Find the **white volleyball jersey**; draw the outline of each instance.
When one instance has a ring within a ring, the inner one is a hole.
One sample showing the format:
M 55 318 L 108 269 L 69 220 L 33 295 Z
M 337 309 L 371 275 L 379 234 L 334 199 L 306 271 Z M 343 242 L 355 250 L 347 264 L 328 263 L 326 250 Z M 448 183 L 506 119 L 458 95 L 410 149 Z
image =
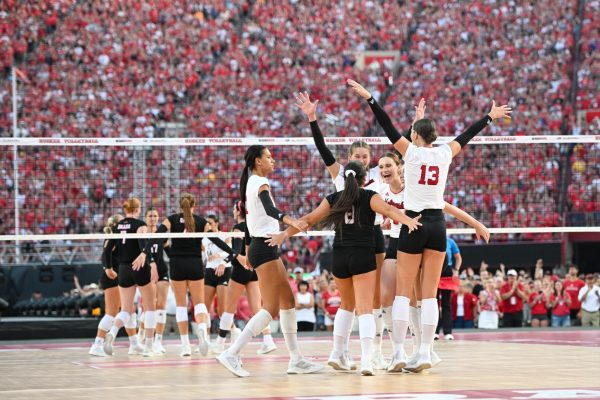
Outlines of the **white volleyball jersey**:
M 404 189 L 398 193 L 393 192 L 388 184 L 384 184 L 380 193 L 382 196 L 385 202 L 399 209 L 404 209 Z M 402 225 L 401 223 L 397 223 L 392 220 L 391 223 L 391 230 L 390 237 L 395 238 L 399 238 L 400 232 Z
M 255 175 L 251 175 L 247 182 L 246 193 L 246 211 L 247 209 L 246 221 L 249 233 L 251 237 L 267 237 L 268 234 L 279 232 L 279 222 L 275 219 L 267 215 L 266 212 L 258 195 L 258 191 L 261 186 L 266 185 L 270 186 L 267 178 Z M 271 200 L 275 203 L 271 196 Z
M 445 144 L 437 147 L 418 147 L 410 143 L 404 157 L 405 164 L 404 169 L 405 186 L 404 203 L 405 209 L 417 212 L 427 209 L 443 209 L 445 204 L 443 197 L 447 180 L 449 167 L 452 159 L 452 152 L 449 146 Z
M 215 269 L 221 264 L 225 264 L 224 260 L 228 257 L 228 253 L 222 250 L 208 238 L 202 238 L 202 244 L 204 247 L 204 253 L 206 257 L 206 265 L 205 263 L 207 269 Z M 219 256 L 211 260 L 211 256 L 215 255 Z M 231 263 L 227 263 L 225 267 L 231 267 Z
M 367 176 L 365 184 L 362 188 L 376 191 L 374 192 L 380 193 L 382 185 L 383 185 L 382 180 L 380 173 L 379 167 L 375 166 L 367 171 Z M 344 169 L 341 165 L 337 176 L 332 179 L 334 184 L 337 191 L 343 191 L 345 183 Z M 381 225 L 384 219 L 381 214 L 376 214 L 375 222 L 374 225 Z

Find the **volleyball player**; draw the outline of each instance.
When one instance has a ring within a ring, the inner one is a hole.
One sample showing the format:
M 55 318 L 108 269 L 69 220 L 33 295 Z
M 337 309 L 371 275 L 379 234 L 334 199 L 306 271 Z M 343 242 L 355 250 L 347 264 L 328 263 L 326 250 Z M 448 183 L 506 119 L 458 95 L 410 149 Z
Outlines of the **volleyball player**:
M 343 174 L 343 167 L 335 158 L 326 145 L 317 121 L 316 113 L 319 100 L 311 102 L 309 94 L 299 92 L 296 96 L 296 106 L 301 109 L 308 118 L 315 144 L 333 180 L 336 190 L 341 191 L 344 187 L 345 178 Z M 374 344 L 373 364 L 375 369 L 385 369 L 386 365 L 381 350 L 382 335 L 384 328 L 380 299 L 380 279 L 381 269 L 385 256 L 385 240 L 381 228 L 383 217 L 378 214 L 375 220 L 375 248 L 377 265 L 376 276 L 376 286 L 374 292 L 374 313 L 376 324 L 376 334 Z M 357 141 L 350 145 L 348 161 L 360 161 L 367 171 L 368 176 L 364 187 L 379 193 L 381 185 L 381 178 L 378 167 L 370 168 L 371 156 L 371 148 L 365 141 Z M 341 307 L 346 311 L 348 305 L 342 303 Z M 348 331 L 348 341 L 351 332 Z M 335 318 L 334 320 L 334 331 L 335 329 Z
M 197 334 L 199 343 L 198 350 L 204 356 L 208 355 L 209 338 L 207 330 L 209 317 L 204 294 L 204 269 L 201 248 L 202 238 L 171 238 L 170 274 L 171 284 L 176 300 L 176 318 L 180 334 L 182 349 L 180 354 L 182 357 L 191 356 L 191 348 L 189 340 L 189 329 L 187 305 L 187 293 L 189 289 L 194 309 L 195 318 L 198 323 Z M 174 214 L 165 219 L 156 231 L 158 233 L 164 233 L 169 231 L 174 233 L 189 232 L 209 232 L 210 226 L 205 218 L 194 214 L 195 200 L 192 194 L 183 193 L 179 201 L 181 213 Z M 152 261 L 151 247 L 159 244 L 162 239 L 149 239 L 144 249 L 134 261 L 134 266 L 145 265 L 147 255 L 150 255 Z M 245 258 L 239 256 L 224 242 L 218 238 L 209 239 L 232 257 L 239 257 L 240 262 L 245 262 Z
M 297 325 L 294 296 L 290 287 L 285 267 L 280 259 L 277 247 L 271 247 L 266 243 L 269 235 L 279 231 L 279 221 L 296 227 L 300 230 L 305 230 L 308 225 L 287 215 L 276 208 L 271 197 L 269 181 L 266 177 L 274 170 L 274 161 L 269 150 L 263 145 L 253 145 L 248 148 L 245 154 L 245 165 L 240 182 L 241 199 L 247 210 L 248 244 L 248 262 L 256 270 L 263 303 L 262 308 L 251 318 L 241 334 L 231 346 L 217 357 L 218 361 L 233 374 L 242 377 L 250 374 L 241 367 L 239 357 L 240 351 L 250 340 L 270 324 L 271 320 L 279 314 L 280 318 L 280 325 L 290 356 L 287 372 L 289 374 L 312 373 L 320 371 L 323 367 L 304 358 L 300 351 L 297 340 Z
M 419 217 L 410 218 L 395 207 L 387 204 L 379 194 L 372 190 L 364 189 L 367 173 L 362 163 L 351 160 L 344 169 L 345 185 L 343 190 L 327 196 L 317 209 L 300 219 L 312 226 L 322 220 L 324 226 L 335 226 L 335 236 L 333 244 L 333 262 L 332 271 L 336 284 L 340 291 L 343 303 L 350 305 L 350 310 L 339 309 L 338 312 L 356 310 L 359 322 L 359 330 L 362 354 L 360 371 L 362 375 L 373 375 L 372 348 L 375 331 L 375 319 L 373 313 L 373 298 L 372 293 L 376 285 L 376 266 L 374 240 L 375 231 L 374 224 L 377 212 L 406 225 L 409 232 L 419 228 Z M 343 366 L 345 336 L 334 334 L 334 347 L 328 363 L 336 369 L 350 369 Z M 286 239 L 299 231 L 293 227 L 290 227 L 270 240 L 270 245 L 279 245 Z
M 113 355 L 113 343 L 121 327 L 127 326 L 134 312 L 134 298 L 136 291 L 136 287 L 139 287 L 142 297 L 146 299 L 154 299 L 156 295 L 156 282 L 158 278 L 157 267 L 154 262 L 147 266 L 142 265 L 137 267 L 132 264 L 140 250 L 144 248 L 145 240 L 127 239 L 110 239 L 104 251 L 107 260 L 116 247 L 119 255 L 119 269 L 118 280 L 121 303 L 121 310 L 116 316 L 112 327 L 106 336 L 104 344 L 104 350 L 106 354 Z M 138 198 L 130 198 L 124 204 L 125 218 L 120 221 L 115 229 L 121 233 L 147 233 L 146 223 L 138 219 L 141 211 L 141 204 Z M 153 355 L 152 345 L 156 323 L 154 301 L 147 301 L 145 307 L 145 324 L 146 340 L 143 356 L 149 356 Z
M 226 337 L 231 331 L 231 341 L 235 343 L 234 330 L 234 315 L 237 309 L 239 299 L 245 289 L 252 314 L 256 314 L 261 309 L 261 296 L 256 271 L 247 265 L 243 265 L 235 260 L 232 263 L 232 272 L 227 291 L 225 309 L 220 318 L 219 333 L 212 350 L 217 354 L 223 351 Z M 246 211 L 241 201 L 236 201 L 233 208 L 233 216 L 236 222 L 232 230 L 234 232 L 246 232 L 247 228 L 245 219 Z M 267 354 L 277 349 L 272 337 L 270 327 L 268 326 L 262 330 L 263 338 L 263 342 L 261 346 L 257 351 L 258 354 Z M 232 240 L 232 248 L 242 255 L 246 255 L 246 247 L 243 238 L 236 238 L 235 236 Z
M 154 354 L 165 354 L 166 350 L 163 345 L 162 342 L 166 321 L 166 305 L 169 288 L 169 278 L 168 269 L 163 257 L 165 239 L 150 247 L 150 251 L 157 266 L 158 280 L 156 284 L 156 326 L 153 347 Z M 145 219 L 149 233 L 155 233 L 158 228 L 159 214 L 157 210 L 153 208 L 148 208 L 145 214 Z
M 398 246 L 398 261 L 400 266 L 397 270 L 396 295 L 393 306 L 393 335 L 397 345 L 404 342 L 409 320 L 409 300 L 418 271 L 422 268 L 421 344 L 417 357 L 412 358 L 404 369 L 415 372 L 431 368 L 431 357 L 430 352 L 439 316 L 439 312 L 436 295 L 446 250 L 446 233 L 445 222 L 442 212 L 444 205 L 443 195 L 451 160 L 472 138 L 494 120 L 498 118 L 508 118 L 511 111 L 508 105 L 497 107 L 493 101 L 491 111 L 451 142 L 434 148 L 433 143 L 437 137 L 435 125 L 431 119 L 420 119 L 412 127 L 409 141 L 396 130 L 387 114 L 378 104 L 367 90 L 355 81 L 347 80 L 348 85 L 368 102 L 377 120 L 390 140 L 403 157 L 405 162 L 405 196 L 404 203 L 407 216 L 422 215 L 423 226 L 416 234 L 408 235 L 408 230 L 402 226 Z

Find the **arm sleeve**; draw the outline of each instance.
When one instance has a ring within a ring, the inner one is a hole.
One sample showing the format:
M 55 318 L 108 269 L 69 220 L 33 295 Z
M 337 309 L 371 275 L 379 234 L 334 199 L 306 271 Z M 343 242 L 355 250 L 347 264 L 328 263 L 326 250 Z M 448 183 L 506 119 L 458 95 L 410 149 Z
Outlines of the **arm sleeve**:
M 286 214 L 277 209 L 273 203 L 270 194 L 268 190 L 263 190 L 259 195 L 259 197 L 267 215 L 277 220 L 282 221 Z
M 321 157 L 325 163 L 326 166 L 328 167 L 332 165 L 336 162 L 335 158 L 327 146 L 326 146 L 324 138 L 320 129 L 317 120 L 310 122 L 311 131 L 313 138 L 315 144 L 318 150 Z
M 232 249 L 238 253 L 242 254 L 242 248 L 244 245 L 244 238 L 233 237 L 232 240 L 232 246 L 231 244 Z
M 230 256 L 233 256 L 231 255 L 237 256 L 237 252 L 236 252 L 220 238 L 215 238 L 209 237 L 208 239 L 211 241 L 218 247 L 225 252 Z M 232 260 L 227 260 L 230 261 Z
M 462 148 L 476 135 L 492 122 L 491 116 L 487 115 L 481 119 L 467 128 L 467 130 L 465 131 L 457 137 L 456 137 L 455 141 L 460 144 L 461 148 Z
M 104 269 L 113 268 L 112 261 L 112 252 L 116 243 L 116 239 L 109 239 L 105 241 L 102 254 L 102 264 Z
M 401 139 L 401 135 L 394 126 L 391 121 L 388 115 L 382 107 L 371 97 L 368 102 L 373 113 L 378 123 L 383 129 L 385 133 L 388 138 L 393 144 Z M 410 131 L 409 134 L 410 137 Z

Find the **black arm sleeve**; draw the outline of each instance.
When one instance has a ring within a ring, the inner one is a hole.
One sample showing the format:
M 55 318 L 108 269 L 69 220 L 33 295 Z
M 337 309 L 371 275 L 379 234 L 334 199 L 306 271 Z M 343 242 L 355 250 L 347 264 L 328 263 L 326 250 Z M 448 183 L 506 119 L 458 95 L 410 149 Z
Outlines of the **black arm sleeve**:
M 373 113 L 378 123 L 383 129 L 386 135 L 393 144 L 394 144 L 401 139 L 401 135 L 393 125 L 388 115 L 382 107 L 377 103 L 372 96 L 368 101 L 368 102 Z
M 112 252 L 113 252 L 116 241 L 115 239 L 109 239 L 105 241 L 102 254 L 102 264 L 104 269 L 113 268 L 112 261 Z
M 315 144 L 326 166 L 328 167 L 332 165 L 337 161 L 326 145 L 324 139 L 323 135 L 316 120 L 311 122 L 310 123 L 311 131 L 313 138 Z
M 246 226 L 244 232 L 244 241 L 246 246 L 249 246 L 251 243 L 251 237 L 249 233 L 249 231 L 247 225 Z
M 230 257 L 225 261 L 231 261 L 231 258 L 233 258 L 238 255 L 236 251 L 235 251 L 221 239 L 219 238 L 215 238 L 209 237 L 208 239 L 214 243 L 218 247 L 222 250 L 228 253 Z
M 491 116 L 487 115 L 481 119 L 467 128 L 467 130 L 465 131 L 457 137 L 456 137 L 455 141 L 459 143 L 462 148 L 475 136 L 492 122 Z
M 283 219 L 286 214 L 282 213 L 281 211 L 277 209 L 273 203 L 268 190 L 263 190 L 259 195 L 259 197 L 267 215 L 271 217 L 280 221 L 283 221 Z
M 242 253 L 243 246 L 245 245 L 244 240 L 244 238 L 233 237 L 232 240 L 232 244 L 231 246 L 234 251 L 240 254 Z
M 410 142 L 412 142 L 411 136 L 412 126 L 412 124 L 402 136 Z

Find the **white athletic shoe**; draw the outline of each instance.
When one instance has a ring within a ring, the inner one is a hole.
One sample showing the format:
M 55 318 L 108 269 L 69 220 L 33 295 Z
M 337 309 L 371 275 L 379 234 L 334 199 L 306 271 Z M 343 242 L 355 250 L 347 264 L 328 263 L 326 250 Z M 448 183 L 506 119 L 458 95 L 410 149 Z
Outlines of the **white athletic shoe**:
M 449 335 L 444 335 L 444 339 L 447 340 L 452 341 L 454 340 L 454 336 L 451 334 L 447 334 Z
M 196 334 L 198 338 L 198 352 L 203 356 L 207 356 L 209 348 L 209 344 L 210 338 L 205 336 L 204 333 L 197 329 Z
M 157 354 L 156 355 L 166 354 L 167 350 L 164 347 L 162 343 L 163 342 L 155 341 L 153 345 L 153 352 Z
M 432 366 L 431 356 L 429 352 L 425 354 L 417 353 L 415 358 L 411 357 L 404 368 L 404 369 L 410 372 L 417 373 L 422 371 L 426 369 L 430 369 Z
M 242 331 L 237 327 L 235 325 L 231 330 L 230 334 L 231 342 L 232 343 L 234 343 L 238 338 L 241 334 Z
M 90 349 L 88 353 L 90 355 L 101 357 L 107 357 L 107 355 L 104 350 L 103 347 L 104 346 L 93 344 Z
M 367 359 L 365 360 L 361 360 L 361 369 L 360 371 L 362 376 L 372 376 L 374 375 L 373 371 L 374 367 L 373 368 L 374 361 L 371 359 Z
M 115 338 L 114 337 L 109 331 L 105 336 L 105 340 L 103 346 L 104 353 L 109 356 L 111 356 L 114 354 L 113 343 Z
M 185 345 L 182 344 L 180 355 L 182 357 L 187 357 L 191 356 L 191 347 L 189 344 Z
M 250 375 L 248 371 L 244 370 L 241 365 L 239 358 L 237 356 L 228 354 L 228 352 L 224 351 L 216 357 L 219 363 L 225 367 L 228 370 L 235 375 L 239 377 L 246 377 Z
M 432 348 L 431 353 L 431 359 L 432 367 L 437 366 L 442 360 Z
M 372 357 L 372 368 L 375 370 L 385 370 L 387 366 L 385 360 L 381 351 L 374 351 Z
M 392 358 L 388 366 L 387 371 L 390 372 L 402 372 L 402 370 L 407 364 L 406 354 L 403 349 L 396 352 L 395 353 Z
M 145 350 L 146 350 L 144 346 L 143 346 L 138 343 L 139 344 L 132 345 L 134 344 L 130 344 L 128 352 L 128 355 L 144 355 Z
M 306 374 L 315 373 L 321 371 L 324 367 L 324 365 L 318 364 L 311 361 L 305 358 L 302 358 L 297 361 L 290 360 L 288 364 L 287 374 Z
M 263 342 L 261 346 L 256 352 L 258 354 L 267 354 L 276 350 L 277 350 L 277 347 L 274 342 L 270 341 L 272 342 L 267 343 Z
M 145 357 L 153 357 L 158 355 L 162 355 L 162 353 L 160 353 L 154 352 L 153 348 L 145 347 L 142 353 L 142 356 Z
M 209 349 L 210 353 L 217 355 L 221 354 L 224 350 L 224 343 L 214 342 L 209 346 Z
M 332 367 L 334 369 L 340 371 L 350 371 L 351 367 L 346 353 L 342 353 L 340 356 L 335 355 L 333 351 L 328 360 L 328 365 Z

